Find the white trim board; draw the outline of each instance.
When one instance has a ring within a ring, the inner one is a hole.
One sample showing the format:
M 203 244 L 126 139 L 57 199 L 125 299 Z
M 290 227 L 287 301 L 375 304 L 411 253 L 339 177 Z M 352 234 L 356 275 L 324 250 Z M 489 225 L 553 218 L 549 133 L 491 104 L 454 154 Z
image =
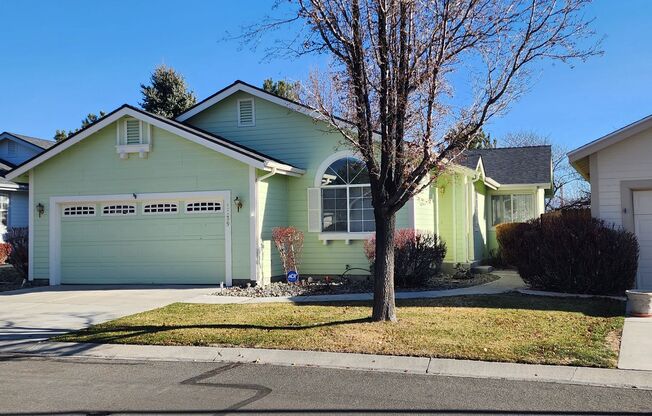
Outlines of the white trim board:
M 66 204 L 84 202 L 116 202 L 140 200 L 177 200 L 210 197 L 224 199 L 225 243 L 225 278 L 227 287 L 232 285 L 232 245 L 231 240 L 232 236 L 231 223 L 231 191 L 199 191 L 197 192 L 157 193 L 147 193 L 137 194 L 137 198 L 132 194 L 96 195 L 72 196 L 62 196 L 50 197 L 49 204 L 49 285 L 61 285 L 61 207 Z M 33 232 L 33 217 L 30 221 L 30 234 Z M 28 253 L 33 253 L 32 246 Z M 34 240 L 30 235 L 30 243 Z M 34 261 L 30 259 L 30 267 Z
M 282 173 L 289 175 L 298 176 L 302 175 L 306 171 L 274 161 L 266 159 L 262 156 L 243 149 L 235 150 L 231 148 L 237 146 L 226 142 L 220 143 L 218 139 L 214 137 L 204 137 L 201 132 L 193 133 L 186 130 L 193 128 L 183 125 L 175 126 L 173 121 L 165 122 L 147 114 L 125 105 L 92 125 L 86 129 L 47 151 L 10 171 L 5 177 L 10 180 L 17 177 L 81 141 L 125 116 L 129 116 L 140 120 L 189 140 L 193 142 L 259 169 L 269 171 L 273 168 L 277 168 Z

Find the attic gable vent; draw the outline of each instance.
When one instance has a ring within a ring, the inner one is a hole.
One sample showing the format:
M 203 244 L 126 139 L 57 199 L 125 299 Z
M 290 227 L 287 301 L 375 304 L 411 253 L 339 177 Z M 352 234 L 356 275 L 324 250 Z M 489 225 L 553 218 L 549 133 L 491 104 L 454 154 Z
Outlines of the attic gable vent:
M 142 139 L 141 124 L 140 120 L 133 119 L 129 119 L 124 123 L 126 124 L 125 128 L 126 132 L 126 144 L 130 145 L 135 144 L 141 144 Z
M 255 118 L 254 99 L 243 99 L 238 101 L 238 126 L 241 127 L 255 126 Z

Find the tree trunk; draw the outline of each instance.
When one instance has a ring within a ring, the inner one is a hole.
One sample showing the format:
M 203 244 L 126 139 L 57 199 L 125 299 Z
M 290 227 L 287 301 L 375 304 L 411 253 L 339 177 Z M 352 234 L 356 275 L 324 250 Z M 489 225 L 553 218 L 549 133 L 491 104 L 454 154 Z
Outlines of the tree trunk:
M 396 321 L 395 295 L 394 288 L 394 246 L 395 214 L 387 215 L 379 210 L 376 210 L 375 214 L 376 230 L 376 237 L 374 273 L 374 295 L 372 319 L 375 321 Z

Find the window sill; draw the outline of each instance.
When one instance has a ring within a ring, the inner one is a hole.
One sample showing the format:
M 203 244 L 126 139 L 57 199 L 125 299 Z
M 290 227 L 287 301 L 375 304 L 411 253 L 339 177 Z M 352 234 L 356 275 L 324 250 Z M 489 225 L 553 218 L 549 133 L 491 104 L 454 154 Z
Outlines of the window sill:
M 116 146 L 117 153 L 119 154 L 122 159 L 126 159 L 129 153 L 138 153 L 142 159 L 151 149 L 150 144 L 133 144 L 131 145 L 120 145 Z
M 318 235 L 319 240 L 325 241 L 344 240 L 346 241 L 351 240 L 367 240 L 375 234 L 374 232 L 361 232 L 357 233 L 341 232 L 323 232 Z

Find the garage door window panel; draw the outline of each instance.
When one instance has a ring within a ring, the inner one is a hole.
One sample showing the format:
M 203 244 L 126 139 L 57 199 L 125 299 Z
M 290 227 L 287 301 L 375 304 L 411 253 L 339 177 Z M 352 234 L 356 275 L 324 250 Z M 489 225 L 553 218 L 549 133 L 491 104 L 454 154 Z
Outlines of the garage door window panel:
M 63 217 L 70 217 L 91 216 L 95 216 L 96 212 L 95 211 L 96 209 L 94 205 L 77 205 L 73 206 L 68 206 L 64 207 L 63 212 Z
M 187 202 L 185 205 L 185 212 L 190 214 L 201 213 L 218 213 L 222 212 L 222 206 L 221 202 L 215 201 L 194 201 L 192 202 Z
M 117 216 L 132 215 L 136 215 L 136 204 L 112 204 L 110 205 L 106 205 L 102 207 L 102 216 Z
M 178 203 L 174 202 L 175 203 L 169 202 L 163 202 L 159 203 L 147 203 L 143 205 L 143 214 L 147 215 L 170 214 L 174 214 L 178 213 Z

